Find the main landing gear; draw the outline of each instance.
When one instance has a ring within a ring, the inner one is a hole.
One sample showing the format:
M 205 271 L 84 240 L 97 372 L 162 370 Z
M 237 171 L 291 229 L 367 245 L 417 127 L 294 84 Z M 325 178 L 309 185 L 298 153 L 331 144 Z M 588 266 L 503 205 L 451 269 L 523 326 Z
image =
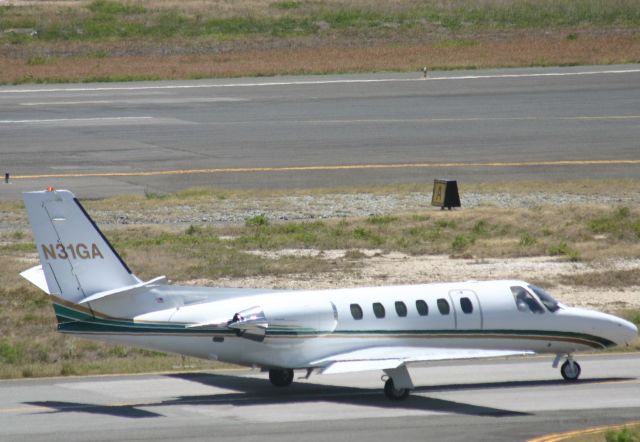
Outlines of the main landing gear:
M 406 399 L 411 391 L 414 387 L 408 371 L 405 365 L 399 367 L 394 369 L 387 369 L 383 371 L 387 375 L 383 376 L 383 380 L 386 378 L 384 389 L 385 396 L 390 400 L 399 401 Z
M 573 360 L 572 355 L 568 354 L 564 363 L 561 365 L 560 370 L 562 377 L 567 381 L 576 381 L 579 377 L 581 373 L 581 368 L 579 364 Z M 564 356 L 559 354 L 556 357 L 554 361 L 553 366 L 555 368 L 558 366 L 559 362 Z
M 294 377 L 294 373 L 293 369 L 269 369 L 269 379 L 272 384 L 277 387 L 285 387 L 290 385 L 293 381 Z
M 384 391 L 385 395 L 389 400 L 398 401 L 403 400 L 407 398 L 410 392 L 409 388 L 395 388 L 394 382 L 392 378 L 388 378 L 384 385 Z

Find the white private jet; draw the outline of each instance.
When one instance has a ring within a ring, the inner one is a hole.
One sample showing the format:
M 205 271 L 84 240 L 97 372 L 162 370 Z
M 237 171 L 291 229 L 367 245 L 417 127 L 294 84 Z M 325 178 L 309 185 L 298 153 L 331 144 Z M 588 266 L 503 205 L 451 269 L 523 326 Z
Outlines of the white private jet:
M 628 345 L 637 337 L 637 327 L 630 322 L 608 314 L 564 306 L 539 287 L 517 280 L 448 283 L 324 290 L 283 291 L 264 289 L 201 288 L 170 285 L 164 276 L 143 282 L 132 273 L 71 192 L 49 188 L 45 191 L 25 192 L 24 197 L 41 264 L 21 274 L 51 296 L 60 332 L 121 344 L 268 369 L 270 382 L 278 388 L 292 383 L 295 369 L 306 369 L 306 375 L 376 370 L 382 370 L 387 374 L 383 392 L 392 400 L 403 400 L 414 387 L 407 368 L 411 363 L 543 353 L 555 354 L 554 367 L 564 358 L 560 373 L 567 380 L 577 380 L 581 368 L 572 356 L 574 352 Z

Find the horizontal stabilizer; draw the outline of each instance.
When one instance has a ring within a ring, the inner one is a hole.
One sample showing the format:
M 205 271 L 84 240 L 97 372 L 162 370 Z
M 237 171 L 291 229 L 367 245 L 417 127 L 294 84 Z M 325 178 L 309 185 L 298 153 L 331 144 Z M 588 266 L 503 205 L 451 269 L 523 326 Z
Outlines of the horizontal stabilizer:
M 144 282 L 111 290 L 100 292 L 79 301 L 79 304 L 86 304 L 108 296 L 119 295 L 135 295 L 135 294 L 158 285 L 162 285 L 167 283 L 166 276 L 160 276 L 151 280 Z
M 488 358 L 532 354 L 534 352 L 510 350 L 457 349 L 447 348 L 401 347 L 374 347 L 335 355 L 312 362 L 312 366 L 321 367 L 321 374 L 341 373 L 396 368 L 404 363 L 411 363 L 465 359 Z
M 51 294 L 48 287 L 45 276 L 44 271 L 41 265 L 38 265 L 22 272 L 19 274 L 23 277 L 46 293 Z

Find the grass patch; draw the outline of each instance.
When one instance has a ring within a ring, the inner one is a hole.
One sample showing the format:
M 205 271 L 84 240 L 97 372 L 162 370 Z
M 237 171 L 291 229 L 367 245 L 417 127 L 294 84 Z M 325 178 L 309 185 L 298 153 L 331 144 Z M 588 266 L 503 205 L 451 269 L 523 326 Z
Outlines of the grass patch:
M 250 218 L 245 221 L 245 226 L 250 227 L 256 227 L 256 228 L 269 226 L 270 222 L 267 217 L 263 214 L 261 214 Z
M 552 256 L 563 256 L 567 257 L 570 261 L 579 261 L 579 256 L 578 252 L 569 247 L 568 243 L 561 241 L 553 244 L 548 248 L 548 253 Z
M 272 3 L 271 3 L 270 7 L 281 10 L 289 10 L 298 9 L 302 7 L 304 3 L 297 1 L 290 1 L 284 0 L 286 1 L 280 1 Z
M 640 442 L 640 427 L 636 426 L 632 428 L 626 427 L 621 429 L 611 430 L 605 431 L 604 435 L 606 442 Z
M 426 24 L 450 30 L 471 29 L 487 29 L 539 28 L 554 26 L 610 26 L 615 25 L 640 26 L 640 11 L 634 0 L 495 0 L 483 1 L 457 0 L 445 3 L 432 0 L 419 3 L 403 0 L 390 4 L 364 0 L 356 5 L 352 1 L 314 2 L 287 1 L 269 2 L 255 2 L 248 6 L 240 4 L 218 4 L 187 2 L 183 5 L 169 2 L 163 4 L 149 1 L 129 2 L 109 0 L 94 0 L 77 6 L 51 4 L 7 7 L 2 8 L 3 28 L 33 28 L 37 30 L 37 39 L 44 41 L 59 41 L 125 38 L 156 39 L 214 37 L 223 40 L 230 38 L 253 38 L 263 36 L 292 36 L 374 30 L 379 29 L 398 29 L 403 32 L 420 31 Z M 453 39 L 442 42 L 443 47 L 468 46 L 471 40 Z
M 632 212 L 628 207 L 620 207 L 615 209 L 610 213 L 595 217 L 589 221 L 589 226 L 594 233 L 611 235 L 619 239 L 628 239 L 636 241 L 640 239 L 640 214 Z
M 50 64 L 52 64 L 55 60 L 49 57 L 37 56 L 33 56 L 35 57 L 31 57 L 26 60 L 26 65 L 29 66 L 40 66 Z
M 451 244 L 451 248 L 454 253 L 458 253 L 466 251 L 469 247 L 475 243 L 475 237 L 472 235 L 466 235 L 462 234 L 460 235 L 456 235 Z
M 372 215 L 367 219 L 367 223 L 379 226 L 383 226 L 388 225 L 396 221 L 398 221 L 398 217 L 393 216 L 389 215 Z
M 167 196 L 166 194 L 155 192 L 145 190 L 144 193 L 144 197 L 149 200 L 162 200 L 166 198 Z
M 563 439 L 563 441 L 570 442 L 636 442 L 640 441 L 640 426 L 631 424 L 629 425 L 619 425 L 609 426 L 610 430 L 605 428 L 597 432 L 591 432 L 588 434 L 581 434 L 577 436 L 574 436 Z
M 520 247 L 524 248 L 528 248 L 535 245 L 537 242 L 536 238 L 531 235 L 530 233 L 526 232 L 520 235 L 519 243 Z
M 146 8 L 139 4 L 130 4 L 112 0 L 93 0 L 88 4 L 87 9 L 95 14 L 104 16 L 115 15 L 123 15 L 142 14 L 146 12 Z
M 431 70 L 493 67 L 631 63 L 640 61 L 640 43 L 634 30 L 640 23 L 640 11 L 635 0 L 454 0 L 450 2 L 402 0 L 391 2 L 336 0 L 329 2 L 305 1 L 204 2 L 197 0 L 174 2 L 95 0 L 88 2 L 28 2 L 0 7 L 0 83 L 10 84 L 49 82 L 120 81 L 327 73 L 385 71 L 415 71 L 425 65 Z

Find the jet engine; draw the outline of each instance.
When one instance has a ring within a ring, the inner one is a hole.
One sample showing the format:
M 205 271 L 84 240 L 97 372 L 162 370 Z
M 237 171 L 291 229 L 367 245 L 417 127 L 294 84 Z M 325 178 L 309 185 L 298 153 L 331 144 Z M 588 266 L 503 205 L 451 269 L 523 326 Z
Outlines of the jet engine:
M 226 326 L 237 331 L 238 335 L 254 340 L 262 341 L 268 333 L 271 336 L 281 336 L 304 337 L 312 338 L 329 334 L 333 332 L 337 325 L 337 309 L 332 302 L 324 300 L 313 300 L 309 301 L 301 300 L 286 304 L 278 303 L 270 303 L 245 309 L 235 314 Z

